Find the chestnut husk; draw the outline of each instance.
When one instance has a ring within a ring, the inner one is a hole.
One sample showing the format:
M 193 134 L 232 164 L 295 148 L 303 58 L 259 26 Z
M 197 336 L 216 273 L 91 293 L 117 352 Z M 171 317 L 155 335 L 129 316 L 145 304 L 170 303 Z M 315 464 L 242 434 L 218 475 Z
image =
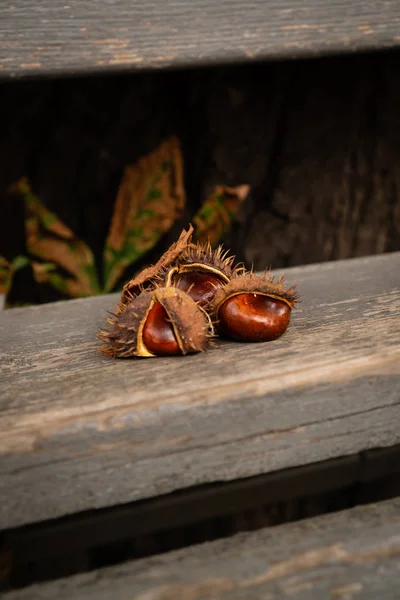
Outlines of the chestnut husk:
M 207 309 L 217 289 L 229 282 L 232 277 L 242 271 L 242 267 L 234 265 L 235 256 L 230 256 L 228 251 L 219 246 L 216 250 L 212 250 L 210 244 L 192 243 L 193 228 L 190 224 L 188 231 L 183 230 L 179 238 L 163 255 L 157 263 L 144 269 L 124 286 L 117 312 L 123 311 L 130 301 L 143 291 L 148 291 L 160 287 L 167 287 L 174 286 L 184 291 L 203 307 Z
M 125 306 L 123 311 L 118 311 L 107 321 L 111 326 L 111 330 L 102 330 L 97 337 L 103 342 L 103 346 L 99 349 L 104 356 L 122 357 L 152 357 L 164 354 L 162 352 L 155 354 L 148 350 L 143 340 L 143 332 L 150 312 L 156 303 L 160 304 L 165 311 L 174 333 L 181 355 L 192 353 L 201 352 L 205 350 L 213 333 L 213 328 L 209 317 L 185 292 L 173 287 L 157 288 L 147 292 L 143 292 L 134 298 Z
M 134 298 L 144 291 L 151 290 L 158 286 L 162 285 L 160 277 L 160 273 L 168 269 L 169 266 L 176 261 L 181 254 L 191 245 L 191 241 L 194 229 L 190 224 L 187 232 L 185 229 L 181 233 L 177 241 L 173 243 L 170 247 L 155 264 L 145 268 L 128 282 L 124 285 L 121 296 L 120 302 L 116 312 L 121 312 Z
M 230 281 L 233 276 L 240 271 L 242 267 L 233 265 L 235 258 L 220 246 L 214 251 L 209 244 L 196 244 L 188 246 L 175 262 L 160 273 L 159 280 L 162 285 L 168 286 L 172 285 L 185 291 L 199 304 L 207 310 L 218 289 Z

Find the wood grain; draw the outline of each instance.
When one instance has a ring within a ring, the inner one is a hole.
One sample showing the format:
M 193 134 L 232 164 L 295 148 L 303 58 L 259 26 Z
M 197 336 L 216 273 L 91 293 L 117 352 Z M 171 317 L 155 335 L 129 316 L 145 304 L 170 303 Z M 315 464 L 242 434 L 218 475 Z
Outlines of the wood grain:
M 288 282 L 298 284 L 302 302 L 286 335 L 274 343 L 258 345 L 227 343 L 204 354 L 188 357 L 117 361 L 99 356 L 94 335 L 106 310 L 118 301 L 114 295 L 6 311 L 0 317 L 0 378 L 2 383 L 0 419 L 0 525 L 2 529 L 88 509 L 103 507 L 158 495 L 200 483 L 231 480 L 351 454 L 371 448 L 387 447 L 400 442 L 400 328 L 399 315 L 400 253 L 287 269 Z
M 315 55 L 331 52 L 354 51 L 397 46 L 399 42 L 400 6 L 396 0 L 381 0 L 371 3 L 355 0 L 348 2 L 341 0 L 309 0 L 300 3 L 293 0 L 252 0 L 246 3 L 235 0 L 198 0 L 194 2 L 176 0 L 172 3 L 161 0 L 134 1 L 118 0 L 95 2 L 88 0 L 71 0 L 67 2 L 44 0 L 40 2 L 21 0 L 3 5 L 0 24 L 0 76 L 9 77 L 38 74 L 69 74 L 168 67 Z
M 77 514 L 66 517 L 8 530 L 1 535 L 2 543 L 0 554 L 12 556 L 10 572 L 7 579 L 17 585 L 14 575 L 26 582 L 22 574 L 28 567 L 30 584 L 38 581 L 37 570 L 47 565 L 50 580 L 75 573 L 73 569 L 64 571 L 68 566 L 69 556 L 94 557 L 100 548 L 114 547 L 129 540 L 131 550 L 121 556 L 121 560 L 142 558 L 142 548 L 151 543 L 155 554 L 232 535 L 239 532 L 258 529 L 349 508 L 355 505 L 381 501 L 400 495 L 400 444 L 390 448 L 368 450 L 358 454 L 229 482 L 203 485 L 145 500 Z M 94 568 L 103 568 L 105 563 L 92 563 Z M 163 543 L 166 537 L 172 545 Z
M 397 600 L 400 581 L 400 499 L 388 501 L 299 522 L 237 535 L 233 537 L 175 552 L 49 583 L 6 594 L 3 600 L 40 600 L 45 599 L 104 600 L 112 597 L 121 600 L 192 600 L 212 598 L 267 598 L 271 600 L 289 598 L 299 600 L 325 600 L 329 598 L 341 600 L 377 600 Z

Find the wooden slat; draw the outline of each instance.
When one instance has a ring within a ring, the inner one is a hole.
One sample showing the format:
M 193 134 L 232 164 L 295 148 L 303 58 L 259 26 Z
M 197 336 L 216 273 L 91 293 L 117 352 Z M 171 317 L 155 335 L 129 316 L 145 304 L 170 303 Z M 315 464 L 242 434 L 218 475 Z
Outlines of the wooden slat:
M 273 600 L 288 598 L 299 600 L 353 599 L 374 600 L 398 600 L 400 585 L 400 498 L 379 504 L 362 507 L 330 515 L 244 534 L 147 559 L 85 574 L 47 584 L 39 585 L 5 595 L 3 600 L 42 600 L 46 599 L 103 600 L 110 598 L 122 600 L 191 600 L 213 598 L 266 598 Z
M 325 53 L 391 47 L 399 45 L 400 6 L 397 0 L 379 0 L 374 2 L 335 0 L 254 0 L 243 2 L 239 0 L 176 0 L 170 3 L 163 0 L 110 0 L 106 2 L 94 2 L 90 0 L 40 0 L 20 0 L 3 3 L 0 24 L 0 75 L 11 77 L 32 74 L 70 74 L 112 70 L 154 68 L 185 65 L 204 64 L 272 58 L 307 56 Z
M 200 543 L 193 540 L 193 527 L 197 532 L 207 531 L 216 537 L 222 536 L 221 530 L 228 536 L 239 531 L 234 527 L 253 528 L 256 519 L 259 528 L 301 518 L 311 517 L 332 510 L 340 510 L 350 506 L 351 502 L 361 504 L 386 499 L 400 494 L 400 445 L 390 448 L 371 450 L 355 455 L 220 484 L 197 486 L 177 493 L 99 510 L 80 513 L 75 515 L 8 530 L 1 535 L 2 543 L 1 550 L 11 556 L 12 571 L 19 576 L 26 565 L 56 563 L 62 568 L 66 556 L 89 556 L 94 554 L 98 548 L 105 548 L 123 542 L 146 538 L 153 541 L 165 535 L 176 536 L 178 530 L 187 543 Z
M 188 357 L 117 361 L 99 356 L 94 335 L 104 313 L 118 298 L 113 295 L 6 311 L 0 318 L 0 365 L 1 395 L 0 426 L 0 529 L 56 517 L 81 510 L 109 506 L 165 493 L 200 483 L 235 479 L 351 454 L 371 448 L 390 446 L 400 442 L 400 325 L 399 314 L 400 252 L 386 255 L 287 269 L 288 282 L 297 282 L 303 300 L 286 335 L 274 342 L 261 345 L 229 343 L 203 354 Z

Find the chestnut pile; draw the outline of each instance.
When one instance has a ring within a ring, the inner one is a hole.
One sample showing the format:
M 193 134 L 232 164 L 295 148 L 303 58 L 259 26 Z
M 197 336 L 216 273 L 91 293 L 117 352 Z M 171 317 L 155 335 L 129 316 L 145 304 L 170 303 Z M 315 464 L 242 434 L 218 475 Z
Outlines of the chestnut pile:
M 285 289 L 283 278 L 275 279 L 268 274 L 257 275 L 234 263 L 234 258 L 220 248 L 212 251 L 211 246 L 191 243 L 193 229 L 191 225 L 165 253 L 156 264 L 145 269 L 124 286 L 117 310 L 108 321 L 112 329 L 101 331 L 97 337 L 104 343 L 100 350 L 104 355 L 116 357 L 138 356 L 143 357 L 182 355 L 206 350 L 210 340 L 218 334 L 223 337 L 246 342 L 261 342 L 275 340 L 285 332 L 290 322 L 291 311 L 298 299 L 294 286 Z

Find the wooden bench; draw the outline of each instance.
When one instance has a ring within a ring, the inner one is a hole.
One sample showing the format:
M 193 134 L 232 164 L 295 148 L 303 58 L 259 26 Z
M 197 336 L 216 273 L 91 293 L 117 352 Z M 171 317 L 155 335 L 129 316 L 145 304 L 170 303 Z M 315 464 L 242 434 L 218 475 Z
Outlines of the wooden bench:
M 144 69 L 258 60 L 263 59 L 314 56 L 322 54 L 388 48 L 399 45 L 400 10 L 396 0 L 380 0 L 369 5 L 361 0 L 345 3 L 341 0 L 309 0 L 301 6 L 293 0 L 272 1 L 254 0 L 246 4 L 233 0 L 216 3 L 211 0 L 197 0 L 189 3 L 185 0 L 176 0 L 172 6 L 160 0 L 137 1 L 128 3 L 124 0 L 113 0 L 106 4 L 93 4 L 88 0 L 71 0 L 67 3 L 45 0 L 38 4 L 28 0 L 5 6 L 0 31 L 0 74 L 6 77 L 19 77 L 29 75 L 48 75 L 140 70 Z
M 400 498 L 304 521 L 237 535 L 233 537 L 152 558 L 125 564 L 4 595 L 4 600 L 40 600 L 44 599 L 105 600 L 112 597 L 121 600 L 191 600 L 203 598 L 268 598 L 280 600 L 284 598 L 323 600 L 328 598 L 373 600 L 380 599 L 397 600 L 400 586 Z
M 288 333 L 275 343 L 259 345 L 228 343 L 205 354 L 175 359 L 116 361 L 102 357 L 96 351 L 98 345 L 94 337 L 108 308 L 117 302 L 116 294 L 4 312 L 0 317 L 2 401 L 0 417 L 1 452 L 0 525 L 2 529 L 59 517 L 67 514 L 155 496 L 202 483 L 236 479 L 400 443 L 400 362 L 399 281 L 400 253 L 287 269 L 287 278 L 298 283 L 302 301 Z
M 96 248 L 96 234 L 105 227 L 119 168 L 153 148 L 166 131 L 178 129 L 191 150 L 186 175 L 192 213 L 202 191 L 218 182 L 248 183 L 255 190 L 249 224 L 251 243 L 246 258 L 276 265 L 322 262 L 278 270 L 299 287 L 301 299 L 287 334 L 272 344 L 251 345 L 223 342 L 205 354 L 171 359 L 117 361 L 100 356 L 95 335 L 119 294 L 0 311 L 0 592 L 7 590 L 6 599 L 50 598 L 193 599 L 202 598 L 397 599 L 400 586 L 400 406 L 400 256 L 398 240 L 398 127 L 400 94 L 397 53 L 328 62 L 300 61 L 250 67 L 253 62 L 391 49 L 399 46 L 400 6 L 396 0 L 369 3 L 316 0 L 302 2 L 182 0 L 93 3 L 87 0 L 64 2 L 25 0 L 5 5 L 0 23 L 0 73 L 4 110 L 0 116 L 0 155 L 3 165 L 0 192 L 29 165 L 49 206 L 77 227 L 84 200 L 93 218 L 84 241 Z M 184 97 L 193 99 L 192 118 L 179 115 Z M 48 113 L 56 134 L 49 142 L 42 126 Z M 246 226 L 230 236 L 240 254 Z M 98 98 L 110 94 L 113 114 L 106 101 L 92 122 Z M 215 75 L 195 67 L 232 64 Z M 155 97 L 163 100 L 154 112 L 141 110 Z M 69 577 L 8 592 L 12 588 L 63 576 Z M 196 119 L 204 103 L 210 130 L 202 132 L 205 118 Z M 0 243 L 11 225 L 2 212 Z M 171 69 L 169 88 L 158 70 Z M 87 178 L 82 182 L 76 166 L 84 163 Z M 124 564 L 100 570 L 98 565 L 129 560 Z M 122 118 L 116 125 L 103 126 L 117 114 Z M 143 71 L 127 84 L 122 76 Z M 58 154 L 64 157 L 65 171 L 53 157 Z M 245 75 L 233 66 L 247 62 Z M 196 543 L 226 536 L 204 546 Z M 77 124 L 69 116 L 78 108 Z M 232 535 L 247 528 L 258 531 Z
M 201 493 L 197 502 L 184 506 L 179 498 L 156 505 L 122 513 L 107 526 L 108 516 L 62 525 L 52 533 L 51 518 L 153 497 L 202 483 L 237 479 L 326 460 L 399 444 L 400 390 L 399 358 L 400 354 L 398 269 L 400 253 L 380 256 L 288 269 L 285 274 L 298 282 L 303 301 L 287 334 L 276 344 L 246 345 L 227 343 L 203 355 L 174 359 L 111 361 L 98 355 L 94 335 L 107 308 L 118 299 L 116 295 L 64 302 L 3 312 L 0 323 L 2 345 L 1 376 L 3 393 L 0 420 L 1 438 L 1 530 L 38 523 L 31 533 L 5 533 L 8 546 L 18 548 L 14 560 L 39 554 L 45 562 L 72 551 L 81 535 L 89 546 L 119 538 L 186 523 L 191 512 L 200 519 L 228 513 L 229 502 L 238 502 L 237 488 Z M 318 594 L 332 588 L 343 594 L 363 590 L 396 590 L 398 502 L 363 510 L 282 528 L 289 540 L 281 544 L 289 553 L 271 568 L 277 574 L 258 584 L 258 575 L 247 582 L 264 593 L 279 584 L 290 588 L 300 551 L 301 580 L 308 590 L 317 568 L 325 571 Z M 241 570 L 231 561 L 247 555 L 242 568 L 259 571 L 253 552 L 265 552 L 267 564 L 276 554 L 261 542 L 279 534 L 266 531 L 218 543 L 209 550 L 200 549 L 192 581 L 169 584 L 176 568 L 189 573 L 181 561 L 186 554 L 168 556 L 154 591 L 148 592 L 152 598 L 205 594 L 234 594 L 236 582 L 217 588 L 225 569 L 234 569 L 239 582 Z M 104 570 L 91 588 L 92 576 L 16 593 L 10 597 L 87 597 L 101 597 L 114 583 L 113 571 Z M 365 540 L 373 538 L 380 548 L 370 550 L 365 564 L 361 554 L 347 560 L 350 550 L 338 551 L 341 534 L 346 530 L 351 548 L 353 527 L 358 530 L 359 547 L 365 549 Z M 273 482 L 260 482 L 261 487 L 239 491 L 239 507 L 251 508 L 253 495 L 272 498 Z M 129 564 L 118 578 L 122 598 L 127 590 L 133 593 Z M 388 579 L 372 576 L 369 564 L 388 573 Z M 215 577 L 206 558 L 215 547 Z M 298 486 L 309 486 L 307 473 L 300 472 Z M 152 582 L 152 570 L 159 558 L 144 563 Z M 206 588 L 196 583 L 210 567 Z M 383 473 L 389 459 L 384 457 L 374 470 Z M 304 533 L 304 556 L 298 547 L 299 530 Z M 325 521 L 329 525 L 315 536 L 310 534 Z M 359 479 L 352 466 L 347 475 L 349 481 Z M 339 477 L 346 477 L 346 469 L 339 465 Z M 372 515 L 373 531 L 368 529 L 368 515 Z M 139 584 L 132 598 L 144 592 Z M 334 471 L 326 471 L 326 477 L 335 479 Z M 335 580 L 329 575 L 333 560 Z M 325 537 L 333 536 L 326 549 Z M 53 550 L 57 538 L 62 547 Z

